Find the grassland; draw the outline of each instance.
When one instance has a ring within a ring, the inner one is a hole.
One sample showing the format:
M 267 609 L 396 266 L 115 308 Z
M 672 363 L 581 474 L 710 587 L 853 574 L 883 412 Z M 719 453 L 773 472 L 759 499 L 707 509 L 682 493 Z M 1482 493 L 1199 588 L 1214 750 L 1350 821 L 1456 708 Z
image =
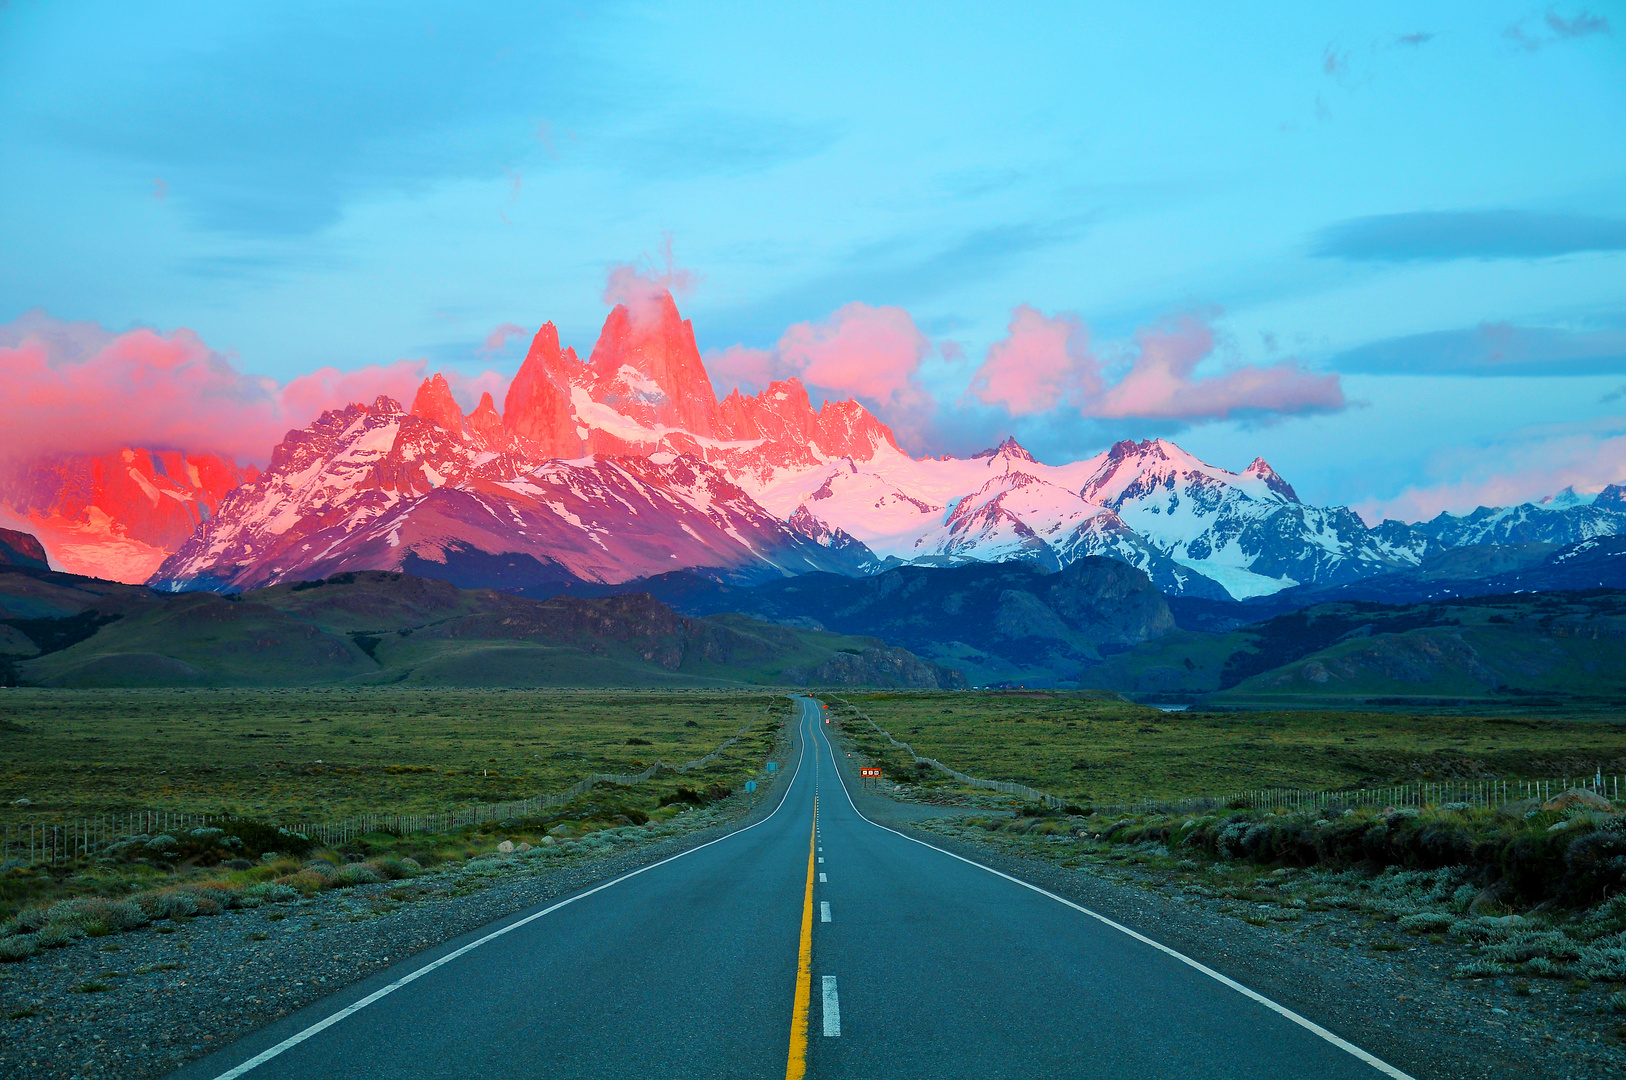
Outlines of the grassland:
M 1268 787 L 1326 789 L 1454 777 L 1552 778 L 1626 772 L 1626 723 L 1509 716 L 1482 717 L 1412 713 L 1324 712 L 1171 713 L 1123 702 L 1098 692 L 1055 693 L 856 693 L 828 699 L 844 731 L 862 751 L 884 764 L 890 776 L 927 785 L 953 784 L 936 773 L 917 773 L 909 759 L 858 718 L 861 712 L 917 751 L 974 776 L 1021 782 L 1080 804 L 1225 793 Z
M 468 801 L 500 801 L 559 790 L 593 772 L 632 773 L 659 759 L 675 765 L 699 758 L 751 725 L 722 758 L 695 776 L 661 776 L 638 790 L 651 807 L 680 784 L 730 785 L 761 766 L 789 708 L 785 698 L 768 693 L 668 690 L 648 691 L 369 689 L 36 690 L 0 689 L 0 824 L 16 825 L 147 809 L 232 815 L 270 822 L 325 820 L 363 811 L 409 813 L 445 810 Z

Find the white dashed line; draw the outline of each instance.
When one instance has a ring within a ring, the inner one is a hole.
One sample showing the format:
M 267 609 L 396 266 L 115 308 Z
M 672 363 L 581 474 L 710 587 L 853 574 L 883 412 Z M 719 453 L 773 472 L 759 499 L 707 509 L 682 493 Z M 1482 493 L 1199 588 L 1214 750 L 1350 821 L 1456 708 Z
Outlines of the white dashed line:
M 821 856 L 819 857 L 818 858 L 818 863 L 822 864 L 826 860 Z
M 826 883 L 826 874 L 823 872 L 819 872 L 819 883 Z
M 821 922 L 826 923 L 831 922 L 830 902 L 821 902 Z
M 823 1034 L 828 1037 L 840 1035 L 840 1012 L 837 991 L 837 979 L 833 976 L 823 976 L 822 981 L 823 1015 Z

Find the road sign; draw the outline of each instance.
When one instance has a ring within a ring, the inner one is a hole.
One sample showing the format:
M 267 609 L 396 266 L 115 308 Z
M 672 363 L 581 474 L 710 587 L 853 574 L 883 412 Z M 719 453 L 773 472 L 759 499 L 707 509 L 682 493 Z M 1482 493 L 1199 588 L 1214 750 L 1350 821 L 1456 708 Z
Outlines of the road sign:
M 860 768 L 860 775 L 867 778 L 872 777 L 878 777 L 882 776 L 882 769 L 879 767 L 864 766 Z
M 757 788 L 756 782 L 754 781 L 747 781 L 745 785 L 745 789 L 747 793 L 754 793 Z
M 770 761 L 766 763 L 766 771 L 771 772 L 777 771 L 778 766 L 777 762 Z

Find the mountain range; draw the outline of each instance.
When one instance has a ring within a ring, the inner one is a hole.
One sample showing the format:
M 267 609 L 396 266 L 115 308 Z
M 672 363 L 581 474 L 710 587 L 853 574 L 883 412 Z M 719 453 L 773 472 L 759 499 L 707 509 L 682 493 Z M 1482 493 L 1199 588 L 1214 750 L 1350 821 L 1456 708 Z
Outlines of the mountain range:
M 1615 485 L 1592 497 L 1566 492 L 1539 503 L 1369 527 L 1349 508 L 1311 506 L 1262 458 L 1236 473 L 1207 464 L 1168 441 L 1120 442 L 1092 458 L 1059 465 L 1042 464 L 1012 439 L 970 458 L 910 456 L 885 424 L 854 400 L 814 404 L 795 377 L 773 383 L 759 394 L 716 396 L 688 323 L 664 291 L 645 303 L 613 309 L 585 362 L 544 323 L 499 407 L 489 393 L 466 415 L 439 374 L 425 381 L 408 407 L 387 397 L 328 412 L 276 445 L 264 472 L 215 457 L 133 448 L 102 457 L 29 462 L 0 471 L 0 522 L 38 534 L 57 567 L 171 590 L 237 591 L 361 570 L 396 570 L 470 586 L 539 594 L 626 583 L 684 569 L 739 586 L 819 572 L 858 577 L 897 567 L 1019 562 L 1052 572 L 1088 556 L 1103 556 L 1140 568 L 1158 590 L 1178 600 L 1225 602 L 1409 575 L 1435 575 L 1448 563 L 1468 578 L 1589 539 L 1626 533 L 1626 491 Z
M 570 686 L 858 685 L 950 689 L 967 685 L 960 674 L 870 637 L 777 626 L 737 615 L 687 618 L 646 594 L 536 599 L 389 572 L 359 572 L 228 595 L 200 592 L 173 594 L 25 566 L 0 564 L 0 683 L 72 688 L 347 685 Z

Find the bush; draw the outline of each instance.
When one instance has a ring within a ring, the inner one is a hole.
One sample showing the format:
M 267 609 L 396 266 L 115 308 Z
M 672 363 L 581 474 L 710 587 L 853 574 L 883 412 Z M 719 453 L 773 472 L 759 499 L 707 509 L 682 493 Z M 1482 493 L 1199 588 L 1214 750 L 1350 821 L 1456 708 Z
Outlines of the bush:
M 0 938 L 0 962 L 14 962 L 23 960 L 34 955 L 39 951 L 35 938 L 31 935 L 19 935 L 4 938 Z
M 296 900 L 302 895 L 299 889 L 279 882 L 264 882 L 245 889 L 243 896 L 265 902 L 272 903 Z
M 131 901 L 117 901 L 101 898 L 77 898 L 59 902 L 46 911 L 47 924 L 74 924 L 90 936 L 104 936 L 110 933 L 133 929 L 149 922 L 149 917 L 139 904 Z
M 192 893 L 176 890 L 142 894 L 136 901 L 150 919 L 185 918 L 198 914 L 199 903 Z
M 1626 887 L 1626 836 L 1612 831 L 1595 831 L 1575 839 L 1568 844 L 1563 856 L 1564 872 L 1560 888 L 1568 897 L 1581 901 L 1595 900 Z
M 35 942 L 41 949 L 62 947 L 78 939 L 86 936 L 85 930 L 74 922 L 50 923 L 35 936 Z
M 1398 922 L 1398 926 L 1403 930 L 1415 933 L 1442 933 L 1448 930 L 1454 921 L 1451 916 L 1438 913 L 1419 913 L 1402 917 Z
M 356 885 L 373 884 L 384 880 L 383 876 L 364 864 L 350 864 L 340 869 L 336 875 L 334 883 L 336 887 L 351 887 Z

